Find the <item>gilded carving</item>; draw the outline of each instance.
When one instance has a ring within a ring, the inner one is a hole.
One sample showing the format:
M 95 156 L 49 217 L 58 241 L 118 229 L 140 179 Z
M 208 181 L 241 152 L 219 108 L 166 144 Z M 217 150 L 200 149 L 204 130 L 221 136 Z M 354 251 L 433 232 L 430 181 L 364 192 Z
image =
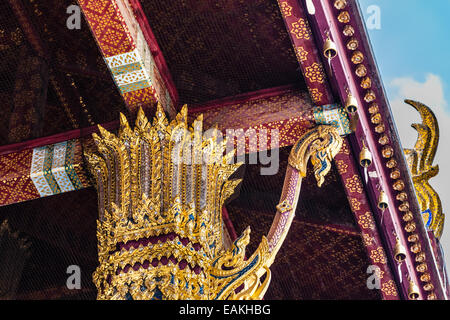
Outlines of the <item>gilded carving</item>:
M 349 23 L 350 21 L 350 16 L 348 12 L 346 11 L 344 11 L 340 13 L 337 18 L 339 22 L 344 23 Z
M 100 135 L 92 135 L 99 151 L 94 154 L 86 154 L 92 173 L 95 177 L 99 196 L 98 245 L 99 265 L 93 276 L 98 292 L 98 299 L 199 299 L 260 298 L 269 282 L 259 283 L 268 257 L 267 239 L 263 238 L 260 246 L 250 258 L 245 260 L 244 252 L 250 236 L 250 228 L 229 248 L 225 248 L 223 236 L 222 204 L 234 191 L 240 180 L 229 180 L 230 175 L 242 164 L 229 164 L 233 154 L 223 155 L 226 141 L 220 141 L 215 134 L 205 140 L 201 140 L 203 132 L 201 116 L 189 127 L 187 123 L 187 108 L 185 107 L 170 124 L 162 109 L 159 105 L 152 124 L 148 121 L 141 109 L 138 114 L 134 131 L 130 127 L 125 117 L 120 115 L 121 126 L 117 136 L 100 127 Z M 235 295 L 234 288 L 244 284 L 244 288 L 239 297 Z M 258 281 L 254 280 L 255 274 L 259 274 Z M 183 260 L 189 267 L 182 265 Z
M 293 148 L 289 158 L 289 164 L 300 172 L 302 177 L 306 177 L 307 164 L 309 158 L 314 166 L 314 173 L 319 187 L 323 184 L 326 175 L 331 169 L 331 163 L 333 159 L 342 147 L 343 141 L 335 127 L 326 125 L 321 125 L 315 130 L 311 130 L 301 138 Z
M 276 254 L 284 241 L 292 223 L 294 217 L 299 196 L 302 179 L 306 176 L 308 161 L 311 160 L 318 186 L 321 187 L 325 181 L 325 177 L 331 168 L 331 162 L 340 150 L 344 141 L 335 127 L 327 125 L 321 125 L 305 133 L 294 146 L 291 151 L 288 161 L 289 165 L 286 172 L 286 176 L 282 193 L 282 197 L 277 208 L 277 213 L 268 235 L 270 255 L 269 262 L 272 263 Z
M 413 124 L 412 126 L 418 133 L 418 138 L 413 149 L 404 149 L 406 155 L 408 164 L 412 175 L 414 185 L 422 213 L 431 213 L 431 217 L 430 221 L 424 221 L 428 228 L 433 231 L 436 237 L 440 238 L 442 234 L 445 216 L 443 212 L 440 197 L 428 181 L 439 173 L 439 166 L 433 164 L 439 141 L 439 126 L 436 117 L 430 108 L 423 104 L 415 101 L 407 100 L 405 102 L 415 108 L 419 113 L 422 120 L 422 124 Z
M 256 251 L 248 257 L 245 251 L 250 239 L 250 228 L 246 229 L 240 237 L 228 248 L 225 244 L 223 233 L 222 207 L 226 199 L 230 197 L 241 180 L 230 180 L 231 176 L 241 164 L 232 164 L 233 152 L 224 155 L 226 140 L 220 139 L 216 130 L 205 140 L 203 136 L 203 119 L 200 115 L 190 127 L 187 123 L 187 106 L 183 108 L 173 121 L 169 122 L 159 104 L 152 123 L 146 118 L 142 110 L 138 111 L 135 127 L 131 129 L 124 115 L 120 115 L 120 128 L 117 136 L 99 126 L 100 135 L 94 134 L 93 138 L 98 152 L 86 154 L 91 173 L 95 176 L 99 205 L 99 216 L 97 229 L 99 265 L 93 276 L 99 299 L 262 299 L 270 283 L 271 277 L 270 267 L 289 230 L 298 199 L 302 176 L 306 175 L 307 162 L 311 159 L 319 187 L 324 182 L 324 178 L 331 168 L 331 162 L 342 146 L 342 138 L 333 126 L 319 126 L 307 132 L 294 147 L 289 159 L 289 170 L 299 170 L 296 174 L 287 174 L 289 190 L 277 207 L 277 216 L 268 237 L 263 237 Z
M 346 25 L 343 30 L 343 34 L 348 37 L 354 36 L 355 32 L 354 28 L 350 25 Z

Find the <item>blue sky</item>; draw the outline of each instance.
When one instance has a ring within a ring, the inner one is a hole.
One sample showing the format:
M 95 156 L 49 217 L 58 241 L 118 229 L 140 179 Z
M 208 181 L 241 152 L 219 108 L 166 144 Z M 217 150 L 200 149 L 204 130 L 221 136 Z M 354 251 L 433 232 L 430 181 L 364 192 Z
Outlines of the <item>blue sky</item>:
M 388 94 L 393 94 L 388 85 L 395 78 L 407 76 L 423 82 L 426 74 L 431 73 L 438 75 L 442 78 L 444 86 L 445 96 L 449 102 L 450 68 L 450 38 L 447 34 L 450 30 L 450 21 L 449 17 L 450 7 L 450 0 L 358 0 L 364 15 L 368 18 L 367 8 L 371 5 L 378 5 L 381 10 L 381 30 L 373 29 L 368 31 Z
M 381 29 L 368 29 L 375 56 L 388 97 L 402 144 L 404 148 L 412 148 L 417 137 L 417 133 L 409 126 L 413 123 L 420 123 L 420 116 L 402 101 L 407 98 L 420 101 L 431 107 L 437 116 L 440 128 L 440 143 L 434 164 L 439 164 L 440 172 L 438 176 L 430 180 L 431 184 L 439 194 L 443 205 L 443 209 L 447 216 L 443 235 L 441 241 L 444 249 L 447 266 L 450 266 L 450 213 L 450 167 L 447 163 L 450 156 L 450 148 L 447 143 L 450 139 L 450 39 L 448 35 L 450 29 L 450 21 L 448 17 L 450 10 L 450 0 L 358 0 L 366 20 L 371 16 L 367 9 L 373 4 L 380 8 L 381 18 Z

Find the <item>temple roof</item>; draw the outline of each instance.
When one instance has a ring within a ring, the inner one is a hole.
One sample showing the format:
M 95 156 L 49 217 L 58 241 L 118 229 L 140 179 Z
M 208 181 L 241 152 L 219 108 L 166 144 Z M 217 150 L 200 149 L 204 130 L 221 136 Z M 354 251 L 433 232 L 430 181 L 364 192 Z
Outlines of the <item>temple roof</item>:
M 319 125 L 332 125 L 338 128 L 344 142 L 322 187 L 318 187 L 311 169 L 303 182 L 294 222 L 272 268 L 273 279 L 266 298 L 273 299 L 408 299 L 408 278 L 418 285 L 420 299 L 446 298 L 448 293 L 443 287 L 445 274 L 440 255 L 423 223 L 413 185 L 358 6 L 355 1 L 313 1 L 315 13 L 303 1 L 285 0 L 229 1 L 81 0 L 77 2 L 82 11 L 80 30 L 68 30 L 66 9 L 75 1 L 37 0 L 31 2 L 10 0 L 0 3 L 0 73 L 0 96 L 4 104 L 4 113 L 0 120 L 0 222 L 5 220 L 32 243 L 30 256 L 15 295 L 20 298 L 95 299 L 95 288 L 90 279 L 84 278 L 83 290 L 74 294 L 65 287 L 67 265 L 78 264 L 85 274 L 91 274 L 97 264 L 96 238 L 97 194 L 83 154 L 94 146 L 90 136 L 98 123 L 113 131 L 118 127 L 119 112 L 134 120 L 138 108 L 143 108 L 150 119 L 154 114 L 156 103 L 160 103 L 168 115 L 173 117 L 183 104 L 189 104 L 189 119 L 202 115 L 206 126 L 217 125 L 220 130 L 233 129 L 268 130 L 271 142 L 279 139 L 277 146 L 245 144 L 245 154 L 271 149 L 280 153 L 278 173 L 269 177 L 260 174 L 261 164 L 246 164 L 238 174 L 245 180 L 225 207 L 226 232 L 233 242 L 249 224 L 252 229 L 251 253 L 269 229 L 280 197 L 292 147 L 305 133 Z M 371 265 L 379 266 L 384 275 L 381 291 L 369 290 L 366 286 L 367 267 Z M 359 151 L 366 145 L 371 149 L 374 165 L 366 172 L 359 164 Z M 406 259 L 398 269 L 394 256 L 396 238 L 407 248 Z M 334 43 L 338 56 L 328 61 L 323 51 L 328 39 Z M 346 111 L 346 101 L 351 91 L 359 107 L 355 114 Z M 389 209 L 379 210 L 378 201 L 381 189 L 388 195 Z M 70 185 L 61 185 L 58 174 L 62 167 L 70 179 Z M 60 168 L 53 161 L 62 152 L 66 158 Z M 412 225 L 418 240 L 410 242 Z M 420 254 L 428 256 L 425 262 L 417 260 Z M 424 265 L 428 272 L 416 271 Z

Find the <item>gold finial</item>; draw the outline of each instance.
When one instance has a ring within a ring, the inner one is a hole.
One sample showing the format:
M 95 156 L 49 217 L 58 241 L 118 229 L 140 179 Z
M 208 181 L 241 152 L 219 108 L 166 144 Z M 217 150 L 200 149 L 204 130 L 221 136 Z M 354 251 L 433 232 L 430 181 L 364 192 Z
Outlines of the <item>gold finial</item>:
M 359 157 L 360 161 L 360 165 L 365 168 L 368 168 L 372 163 L 372 155 L 368 148 L 366 146 L 364 140 L 362 140 L 363 147 L 361 150 Z
M 439 173 L 439 167 L 433 164 L 439 142 L 439 127 L 437 119 L 432 110 L 427 106 L 419 102 L 408 100 L 404 101 L 418 111 L 422 120 L 422 124 L 413 124 L 412 126 L 418 133 L 418 137 L 414 149 L 405 149 L 404 151 L 408 161 L 407 162 L 411 172 L 415 189 L 418 196 L 421 211 L 428 214 L 423 216 L 430 219 L 424 221 L 426 226 L 433 231 L 437 238 L 441 238 L 445 218 L 440 197 L 428 181 Z

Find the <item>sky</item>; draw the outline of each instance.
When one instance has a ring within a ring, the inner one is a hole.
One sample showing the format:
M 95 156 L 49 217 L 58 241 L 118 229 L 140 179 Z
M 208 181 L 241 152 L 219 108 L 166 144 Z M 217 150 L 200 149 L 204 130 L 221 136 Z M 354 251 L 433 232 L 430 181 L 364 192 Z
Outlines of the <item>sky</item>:
M 450 0 L 358 0 L 365 19 L 375 56 L 400 136 L 403 148 L 413 148 L 418 135 L 411 127 L 411 123 L 421 123 L 420 117 L 415 110 L 403 102 L 406 99 L 417 100 L 429 106 L 437 116 L 440 128 L 440 142 L 434 164 L 440 166 L 440 172 L 438 176 L 430 180 L 430 184 L 434 187 L 440 196 L 443 206 L 444 213 L 448 213 L 441 242 L 444 249 L 446 264 L 450 267 L 450 208 L 450 185 L 446 182 L 450 180 L 450 167 L 447 163 L 450 156 L 450 148 L 447 143 L 450 139 L 450 61 L 450 41 L 448 34 L 450 27 L 450 20 L 447 15 L 450 10 Z M 377 6 L 379 10 L 379 27 L 374 24 L 374 11 L 372 6 Z

